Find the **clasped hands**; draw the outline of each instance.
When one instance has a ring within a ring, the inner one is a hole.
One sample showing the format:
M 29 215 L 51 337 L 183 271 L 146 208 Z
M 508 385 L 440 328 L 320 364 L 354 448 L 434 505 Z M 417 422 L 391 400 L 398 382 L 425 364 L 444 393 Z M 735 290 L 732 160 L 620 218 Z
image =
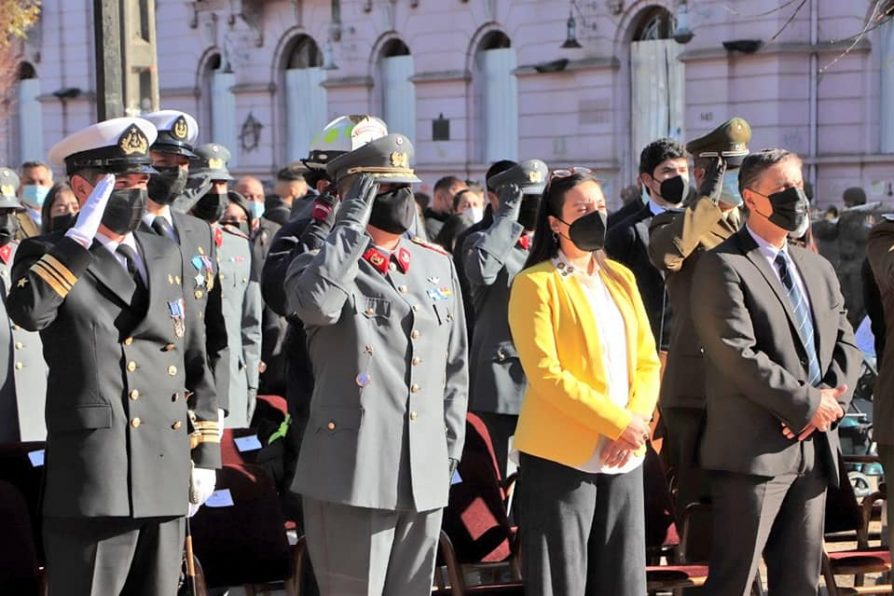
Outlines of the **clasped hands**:
M 789 439 L 793 439 L 797 438 L 798 441 L 803 441 L 816 431 L 824 432 L 828 431 L 835 422 L 843 417 L 845 413 L 838 400 L 848 389 L 845 384 L 833 389 L 820 389 L 821 399 L 820 404 L 807 426 L 797 434 L 782 422 L 782 432 L 785 437 Z
M 602 463 L 607 467 L 622 467 L 627 463 L 637 450 L 641 449 L 650 438 L 651 432 L 648 420 L 638 415 L 634 414 L 630 423 L 617 439 L 608 443 L 602 451 L 601 456 Z

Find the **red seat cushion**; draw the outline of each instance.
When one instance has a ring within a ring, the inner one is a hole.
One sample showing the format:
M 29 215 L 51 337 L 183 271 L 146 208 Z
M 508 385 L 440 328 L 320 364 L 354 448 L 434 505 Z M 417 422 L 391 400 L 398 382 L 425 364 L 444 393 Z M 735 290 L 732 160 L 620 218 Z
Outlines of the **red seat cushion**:
M 654 583 L 660 582 L 671 583 L 680 582 L 685 585 L 688 582 L 694 582 L 705 579 L 708 575 L 708 567 L 701 565 L 677 565 L 673 566 L 647 566 L 646 570 L 647 574 L 647 582 Z
M 880 550 L 854 551 L 849 551 L 829 552 L 827 554 L 833 566 L 844 565 L 850 566 L 865 565 L 877 566 L 882 565 L 891 566 L 891 559 L 889 550 Z

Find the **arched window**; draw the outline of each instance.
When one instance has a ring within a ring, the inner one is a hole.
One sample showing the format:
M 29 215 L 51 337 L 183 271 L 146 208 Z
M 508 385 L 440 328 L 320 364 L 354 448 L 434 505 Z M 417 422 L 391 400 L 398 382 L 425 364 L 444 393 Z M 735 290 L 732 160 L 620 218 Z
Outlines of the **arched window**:
M 415 143 L 415 87 L 411 79 L 415 72 L 414 61 L 409 49 L 405 43 L 398 39 L 392 39 L 383 46 L 379 60 L 379 78 L 381 94 L 382 115 L 390 131 L 403 134 Z
M 37 96 L 41 95 L 40 81 L 34 68 L 30 63 L 22 62 L 18 70 L 18 80 L 16 92 L 16 108 L 17 116 L 16 121 L 17 155 L 19 164 L 26 161 L 41 161 L 46 159 L 43 146 L 42 108 Z
M 516 55 L 509 38 L 501 31 L 493 31 L 483 37 L 476 49 L 474 83 L 478 108 L 478 125 L 481 150 L 480 158 L 484 164 L 504 159 L 516 160 L 518 155 L 518 93 L 517 80 L 513 72 L 516 67 Z
M 286 157 L 288 162 L 307 157 L 311 140 L 326 124 L 327 110 L 326 89 L 321 85 L 325 80 L 325 72 L 321 52 L 315 41 L 310 36 L 302 35 L 293 40 L 291 49 L 285 53 L 284 64 L 284 80 L 287 136 L 286 141 Z
M 206 61 L 203 76 L 203 110 L 207 116 L 205 122 L 207 134 L 203 135 L 205 142 L 214 142 L 225 146 L 231 153 L 229 168 L 237 165 L 238 155 L 236 113 L 236 99 L 231 89 L 235 84 L 235 76 L 231 69 L 224 62 L 220 54 L 214 54 Z
M 685 80 L 684 65 L 678 58 L 683 46 L 672 39 L 674 24 L 672 15 L 663 7 L 651 7 L 644 10 L 634 22 L 630 52 L 631 62 L 631 155 L 638 156 L 644 146 L 660 137 L 670 137 L 681 141 L 684 134 L 684 92 Z

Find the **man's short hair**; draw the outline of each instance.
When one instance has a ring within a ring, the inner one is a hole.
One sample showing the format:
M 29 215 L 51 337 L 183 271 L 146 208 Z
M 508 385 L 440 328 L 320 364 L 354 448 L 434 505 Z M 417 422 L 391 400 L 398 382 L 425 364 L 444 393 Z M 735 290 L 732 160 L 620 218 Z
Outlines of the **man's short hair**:
M 465 183 L 460 178 L 451 175 L 440 178 L 435 184 L 434 187 L 434 191 L 437 192 L 442 190 L 449 191 L 450 188 L 456 185 L 464 185 Z
M 639 169 L 640 173 L 647 173 L 651 176 L 656 168 L 663 162 L 669 159 L 687 158 L 686 150 L 682 144 L 670 138 L 660 138 L 650 143 L 643 148 L 640 156 Z
M 783 161 L 793 158 L 801 162 L 801 158 L 795 153 L 785 149 L 779 148 L 771 148 L 751 153 L 743 159 L 742 163 L 739 169 L 738 183 L 740 194 L 747 188 L 752 188 L 763 173 L 768 169 Z
M 50 167 L 47 163 L 40 161 L 27 161 L 21 164 L 20 173 L 27 169 L 31 169 L 39 167 L 43 167 L 49 171 L 52 171 Z

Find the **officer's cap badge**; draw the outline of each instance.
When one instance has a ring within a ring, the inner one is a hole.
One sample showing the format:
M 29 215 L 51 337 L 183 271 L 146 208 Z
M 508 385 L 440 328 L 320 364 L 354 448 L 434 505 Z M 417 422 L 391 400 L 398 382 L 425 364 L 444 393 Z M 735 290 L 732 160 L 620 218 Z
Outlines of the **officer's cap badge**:
M 0 188 L 0 196 L 15 196 L 15 190 L 14 186 L 10 185 L 2 185 Z
M 530 170 L 528 173 L 528 180 L 533 184 L 541 183 L 543 181 L 544 177 L 543 173 L 538 170 Z
M 409 157 L 407 153 L 403 152 L 396 151 L 391 153 L 390 157 L 391 165 L 395 167 L 408 168 L 409 166 Z
M 149 147 L 149 143 L 146 136 L 139 127 L 135 125 L 131 125 L 119 139 L 118 146 L 125 155 L 142 154 L 146 154 Z
M 185 140 L 188 135 L 188 125 L 185 118 L 181 115 L 177 119 L 174 124 L 171 131 L 174 138 L 178 140 Z
M 208 167 L 211 169 L 222 169 L 224 165 L 223 160 L 218 158 L 210 158 L 208 161 Z

